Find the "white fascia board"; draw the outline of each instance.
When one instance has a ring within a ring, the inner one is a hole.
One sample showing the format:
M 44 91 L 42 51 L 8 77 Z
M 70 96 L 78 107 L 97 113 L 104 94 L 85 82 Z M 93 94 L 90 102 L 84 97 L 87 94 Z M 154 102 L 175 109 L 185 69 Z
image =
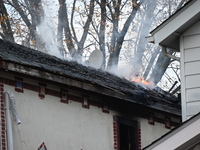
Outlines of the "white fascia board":
M 185 24 L 193 17 L 199 13 L 200 11 L 200 0 L 197 0 L 189 6 L 183 10 L 182 11 L 178 11 L 177 14 L 173 14 L 175 15 L 160 26 L 160 27 L 151 33 L 154 38 L 154 43 L 159 44 L 167 38 L 174 33 L 177 33 L 178 29 L 179 29 Z

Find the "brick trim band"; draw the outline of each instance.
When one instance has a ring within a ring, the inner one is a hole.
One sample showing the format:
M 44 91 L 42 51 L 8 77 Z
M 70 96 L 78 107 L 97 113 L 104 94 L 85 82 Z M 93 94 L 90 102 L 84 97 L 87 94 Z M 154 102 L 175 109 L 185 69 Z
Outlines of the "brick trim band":
M 0 108 L 1 117 L 0 115 L 1 119 L 1 136 L 0 134 L 1 138 L 1 147 L 2 145 L 1 149 L 2 148 L 1 150 L 7 150 L 7 146 L 6 142 L 7 144 L 6 135 L 6 124 L 5 120 L 6 122 L 5 117 L 6 119 L 5 114 L 5 110 L 4 106 L 5 106 L 4 98 L 3 94 L 4 96 L 4 85 L 0 83 L 0 104 L 1 110 Z

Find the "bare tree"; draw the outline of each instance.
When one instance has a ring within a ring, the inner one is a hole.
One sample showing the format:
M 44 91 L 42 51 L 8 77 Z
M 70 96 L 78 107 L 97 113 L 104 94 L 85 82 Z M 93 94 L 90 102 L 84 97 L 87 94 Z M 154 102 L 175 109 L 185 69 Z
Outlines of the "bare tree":
M 85 3 L 84 3 L 87 8 L 87 6 L 90 7 L 86 9 L 88 9 L 87 19 L 85 23 L 84 23 L 82 36 L 81 36 L 80 40 L 78 39 L 77 34 L 80 34 L 76 32 L 74 25 L 74 16 L 76 5 L 76 0 L 73 1 L 73 5 L 71 13 L 71 22 L 69 22 L 69 18 L 67 12 L 66 1 L 64 0 L 59 0 L 60 7 L 59 10 L 59 14 L 58 33 L 58 39 L 59 43 L 62 43 L 62 37 L 63 31 L 65 36 L 65 41 L 68 49 L 72 57 L 77 60 L 81 57 L 83 52 L 85 41 L 86 41 L 89 30 L 89 27 L 92 21 L 92 19 L 94 12 L 94 0 L 90 0 L 89 6 Z M 74 44 L 75 42 L 76 46 Z
M 135 67 L 134 72 L 135 70 L 134 74 L 140 74 L 138 73 L 142 70 L 139 68 L 142 68 L 142 60 L 144 56 L 144 52 L 146 51 L 147 47 L 147 41 L 145 37 L 147 36 L 149 32 L 153 21 L 154 13 L 156 5 L 156 0 L 150 0 L 152 1 L 147 1 L 143 4 L 144 10 L 145 8 L 144 16 L 141 21 L 140 29 L 138 37 L 138 40 L 136 44 L 135 55 L 133 59 L 133 63 Z M 149 47 L 148 47 L 149 49 L 151 48 Z
M 105 38 L 106 22 L 106 2 L 105 0 L 101 0 L 100 7 L 101 5 L 101 18 L 100 25 L 100 29 L 97 33 L 97 34 L 99 38 L 99 48 L 102 52 L 104 57 L 104 59 L 102 67 L 104 70 L 106 65 L 105 57 L 106 55 Z
M 96 48 L 102 51 L 104 56 L 104 62 L 101 69 L 110 69 L 118 66 L 120 56 L 122 52 L 126 54 L 134 67 L 135 74 L 141 73 L 145 79 L 153 80 L 156 85 L 159 82 L 171 62 L 170 58 L 168 58 L 161 53 L 159 47 L 156 48 L 148 44 L 145 38 L 148 34 L 150 30 L 158 25 L 173 13 L 176 7 L 178 9 L 183 5 L 186 0 L 107 0 L 84 0 L 80 1 L 76 0 L 70 1 L 62 0 L 58 0 L 58 13 L 57 26 L 53 27 L 57 29 L 57 34 L 56 39 L 58 44 L 58 48 L 62 55 L 68 53 L 70 57 L 76 60 L 80 60 L 85 52 L 91 52 L 90 49 Z M 39 28 L 44 19 L 46 14 L 44 10 L 44 4 L 42 0 L 8 0 L 6 1 L 0 0 L 0 21 L 2 32 L 1 30 L 0 35 L 4 40 L 16 41 L 16 37 L 20 38 L 19 42 L 28 43 L 24 45 L 42 50 L 47 49 L 44 40 L 39 36 L 40 32 Z M 16 31 L 17 26 L 23 26 L 22 29 Z M 127 46 L 133 51 L 126 51 Z M 20 36 L 17 35 L 20 31 Z M 137 34 L 132 34 L 133 32 Z
M 166 56 L 161 52 L 160 52 L 159 56 L 154 67 L 153 67 L 151 75 L 149 79 L 149 80 L 153 81 L 156 86 L 157 84 L 161 79 L 166 71 L 171 62 L 171 58 L 170 58 Z M 187 1 L 185 0 L 181 0 L 179 4 L 175 11 L 179 9 L 180 9 L 180 8 L 184 3 L 185 2 Z M 173 51 L 172 50 L 168 50 L 169 55 L 170 54 L 173 54 Z M 170 9 L 169 9 L 168 13 L 169 17 L 172 13 Z M 171 3 L 170 3 L 169 7 L 170 7 Z
M 63 35 L 65 35 L 65 40 L 64 40 L 66 43 L 68 49 L 71 55 L 73 56 L 73 54 L 75 51 L 75 46 L 74 46 L 72 34 L 70 30 L 70 26 L 67 10 L 66 4 L 66 0 L 59 0 L 59 6 L 58 15 L 58 19 L 57 40 L 59 44 L 59 50 L 60 50 L 62 54 L 64 54 L 66 50 L 65 51 L 63 40 Z
M 9 17 L 9 15 L 3 1 L 1 0 L 0 1 L 0 22 L 3 32 L 4 33 L 0 33 L 0 36 L 4 39 L 9 41 L 14 42 L 14 39 L 12 31 L 10 22 Z
M 121 8 L 119 7 L 123 7 L 121 0 L 117 1 L 113 1 L 109 4 L 108 5 L 111 16 L 111 21 L 113 25 L 112 35 L 111 39 L 110 48 L 110 53 L 108 63 L 108 69 L 110 68 L 118 65 L 120 50 L 121 52 L 122 45 L 124 41 L 125 36 L 128 30 L 131 23 L 136 15 L 137 12 L 139 8 L 140 4 L 137 0 L 132 0 L 131 4 L 132 8 L 132 9 L 129 16 L 127 18 L 125 22 L 123 27 L 122 28 L 120 32 L 119 27 L 119 20 L 121 11 L 120 10 Z M 113 8 L 115 9 L 112 9 Z

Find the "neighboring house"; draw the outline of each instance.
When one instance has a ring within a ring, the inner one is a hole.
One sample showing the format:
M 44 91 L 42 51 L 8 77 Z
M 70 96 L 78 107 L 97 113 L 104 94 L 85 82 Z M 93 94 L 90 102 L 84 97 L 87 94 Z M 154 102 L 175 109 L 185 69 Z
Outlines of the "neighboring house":
M 182 119 L 184 123 L 178 128 L 172 131 L 161 138 L 144 149 L 147 150 L 170 150 L 174 149 L 179 150 L 199 150 L 200 148 L 199 141 L 200 143 L 200 128 L 199 130 L 200 122 L 199 115 L 200 109 L 200 0 L 191 0 L 183 7 L 165 21 L 159 26 L 151 32 L 151 36 L 147 37 L 149 41 L 160 45 L 163 49 L 164 53 L 166 53 L 166 49 L 169 48 L 180 52 L 181 74 L 181 91 Z
M 150 42 L 156 43 L 163 47 L 164 52 L 166 48 L 170 48 L 176 51 L 180 51 L 181 61 L 181 88 L 182 110 L 182 117 L 183 121 L 187 120 L 187 119 L 196 114 L 200 111 L 200 67 L 200 18 L 200 0 L 190 0 L 186 5 L 179 10 L 154 30 L 153 30 L 148 38 Z
M 9 150 L 11 146 L 16 150 L 47 150 L 61 150 L 65 149 L 74 150 L 129 150 L 139 150 L 162 136 L 173 128 L 180 124 L 181 120 L 180 105 L 180 100 L 164 91 L 152 90 L 143 87 L 138 84 L 116 76 L 107 72 L 84 66 L 72 61 L 62 60 L 50 55 L 15 44 L 6 41 L 0 40 L 0 94 L 1 120 L 0 144 L 1 150 Z M 13 122 L 11 129 L 9 126 L 9 116 L 10 108 L 15 116 L 14 118 L 20 125 Z M 16 108 L 16 112 L 13 102 L 15 98 Z M 13 127 L 13 139 L 11 132 Z M 9 103 L 12 107 L 8 108 Z

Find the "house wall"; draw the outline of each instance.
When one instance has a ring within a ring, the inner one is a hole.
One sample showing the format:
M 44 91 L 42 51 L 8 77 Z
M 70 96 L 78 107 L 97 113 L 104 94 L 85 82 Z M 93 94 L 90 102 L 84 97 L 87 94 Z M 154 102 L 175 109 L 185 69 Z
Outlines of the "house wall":
M 2 123 L 1 134 L 1 145 L 5 145 L 2 149 L 6 150 L 6 146 L 5 117 L 3 99 L 3 91 L 10 91 L 14 93 L 19 117 L 22 122 L 20 125 L 13 124 L 14 142 L 14 146 L 15 150 L 38 149 L 43 142 L 49 150 L 61 149 L 80 150 L 92 150 L 94 149 L 99 150 L 108 149 L 119 150 L 119 137 L 117 129 L 117 123 L 113 120 L 113 116 L 120 116 L 139 121 L 139 128 L 137 133 L 139 145 L 139 149 L 143 148 L 170 130 L 171 126 L 166 126 L 164 115 L 160 115 L 160 122 L 153 119 L 151 121 L 146 118 L 142 118 L 135 115 L 126 114 L 112 110 L 103 109 L 102 106 L 97 103 L 84 106 L 81 99 L 83 93 L 71 90 L 68 86 L 68 102 L 61 102 L 61 99 L 58 93 L 60 92 L 60 87 L 52 84 L 46 84 L 45 86 L 47 94 L 41 96 L 36 88 L 38 85 L 38 81 L 32 79 L 24 78 L 21 79 L 23 83 L 26 83 L 21 90 L 15 87 L 15 80 L 20 80 L 20 78 L 16 78 L 15 75 L 9 75 L 11 74 L 1 72 L 0 76 L 1 98 L 1 119 Z M 99 98 L 90 95 L 89 99 L 96 100 Z
M 181 57 L 181 79 L 182 83 L 181 87 L 182 91 L 181 90 L 182 96 L 182 107 L 183 121 L 187 120 L 188 119 L 192 116 L 199 112 L 200 104 L 200 53 L 200 30 L 199 25 L 200 27 L 200 21 L 197 22 L 197 23 L 192 26 L 182 34 L 180 39 Z
M 170 131 L 170 129 L 165 127 L 166 126 L 162 123 L 155 122 L 154 125 L 150 125 L 148 120 L 146 119 L 138 118 L 139 122 L 140 120 L 141 128 L 141 133 L 142 141 L 141 139 L 142 148 L 146 147 L 148 145 L 154 141 L 159 138 L 166 133 Z
M 105 149 L 113 149 L 113 112 L 103 113 L 101 109 L 90 105 L 90 109 L 83 108 L 79 102 L 71 101 L 67 104 L 60 102 L 60 98 L 54 97 L 56 96 L 47 95 L 42 99 L 38 96 L 38 92 L 30 90 L 23 89 L 23 93 L 15 91 L 13 87 L 14 86 L 4 85 L 4 90 L 12 91 L 15 96 L 18 114 L 22 122 L 19 126 L 15 125 L 13 126 L 14 138 L 14 146 L 16 150 L 34 149 L 38 149 L 40 145 L 44 142 L 48 150 L 62 149 L 79 150 L 91 150 L 95 148 L 100 150 Z M 49 89 L 55 89 L 59 90 L 58 88 L 52 85 L 47 85 Z M 37 84 L 37 82 L 33 82 L 29 80 L 25 80 L 25 82 L 29 82 Z

